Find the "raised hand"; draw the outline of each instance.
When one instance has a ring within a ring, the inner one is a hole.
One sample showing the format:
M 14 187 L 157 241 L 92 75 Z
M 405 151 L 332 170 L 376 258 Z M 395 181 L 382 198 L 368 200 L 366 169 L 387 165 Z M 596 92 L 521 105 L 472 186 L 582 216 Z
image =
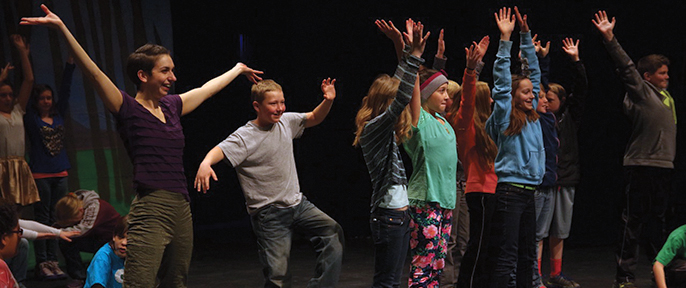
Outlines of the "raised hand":
M 22 17 L 20 24 L 23 25 L 40 25 L 47 26 L 53 28 L 58 28 L 64 25 L 62 21 L 57 15 L 53 13 L 43 4 L 41 4 L 41 8 L 47 16 L 41 17 Z
M 411 18 L 407 19 L 405 23 L 406 25 L 406 32 L 403 32 L 404 38 L 405 36 L 404 40 L 405 40 L 407 45 L 411 45 L 409 44 L 413 42 L 411 41 L 414 39 L 410 38 L 413 36 L 412 33 L 413 28 L 416 23 L 415 23 Z
M 541 41 L 537 39 L 537 33 L 532 39 L 535 49 L 536 52 L 539 57 L 543 58 L 547 56 L 550 50 L 550 41 L 547 41 L 545 46 L 542 46 Z
M 323 97 L 327 100 L 331 101 L 335 99 L 336 95 L 335 84 L 336 80 L 334 79 L 328 78 L 323 80 L 321 85 L 321 89 L 323 93 Z
M 425 48 L 426 42 L 430 34 L 430 32 L 423 36 L 422 37 L 424 25 L 420 22 L 413 23 L 412 29 L 405 34 L 412 34 L 412 36 L 405 36 L 409 40 L 409 44 L 411 47 L 411 51 L 410 53 L 416 57 L 420 57 L 423 53 Z
M 490 37 L 487 35 L 488 36 L 484 36 L 480 41 L 477 46 L 478 48 L 479 55 L 477 63 L 481 61 L 483 58 L 487 50 L 490 43 Z
M 611 41 L 614 37 L 613 30 L 615 26 L 616 22 L 615 16 L 614 18 L 613 16 L 610 22 L 606 12 L 600 9 L 595 15 L 595 19 L 591 19 L 593 23 L 602 35 L 607 42 Z
M 29 52 L 29 46 L 21 35 L 13 34 L 10 37 L 14 45 L 20 53 L 24 53 L 28 54 Z
M 467 70 L 472 71 L 476 68 L 477 65 L 480 60 L 479 59 L 481 53 L 479 52 L 480 48 L 476 42 L 473 42 L 473 43 L 469 48 L 465 47 L 466 59 L 466 66 Z
M 571 58 L 573 62 L 580 61 L 578 45 L 579 47 L 579 42 L 578 38 L 576 42 L 574 42 L 572 38 L 566 38 L 564 39 L 563 40 L 563 49 Z
M 13 66 L 8 62 L 5 66 L 4 68 L 0 68 L 0 82 L 4 82 L 8 77 L 9 70 L 14 69 L 14 66 Z
M 258 83 L 257 82 L 262 80 L 263 79 L 256 74 L 263 74 L 264 72 L 247 67 L 245 64 L 238 62 L 235 67 L 239 68 L 241 72 L 241 75 L 244 75 L 250 81 L 254 83 Z
M 521 15 L 517 6 L 514 7 L 514 8 L 517 21 L 521 31 L 525 33 L 530 31 L 528 24 L 527 17 L 526 13 L 524 16 Z
M 499 10 L 499 12 L 495 13 L 496 22 L 501 34 L 500 40 L 509 41 L 512 33 L 514 29 L 514 17 L 511 13 L 511 8 L 506 8 L 504 7 Z
M 443 59 L 445 58 L 444 54 L 445 50 L 444 31 L 444 29 L 441 29 L 439 35 L 437 48 L 437 52 L 436 57 L 439 58 Z
M 378 28 L 381 32 L 395 43 L 397 42 L 401 42 L 403 41 L 402 34 L 393 24 L 390 20 L 387 22 L 384 20 L 376 20 L 375 23 Z

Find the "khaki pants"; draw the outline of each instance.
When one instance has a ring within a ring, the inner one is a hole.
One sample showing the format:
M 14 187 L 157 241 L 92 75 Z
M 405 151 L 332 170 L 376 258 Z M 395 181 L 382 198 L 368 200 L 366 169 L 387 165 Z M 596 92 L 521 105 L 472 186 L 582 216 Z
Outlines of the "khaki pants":
M 131 287 L 150 288 L 156 286 L 156 279 L 159 279 L 159 287 L 187 287 L 187 277 L 192 254 L 193 238 L 192 220 L 189 203 L 182 194 L 161 190 L 157 190 L 137 195 L 132 202 L 128 222 L 129 222 L 127 254 L 123 287 Z

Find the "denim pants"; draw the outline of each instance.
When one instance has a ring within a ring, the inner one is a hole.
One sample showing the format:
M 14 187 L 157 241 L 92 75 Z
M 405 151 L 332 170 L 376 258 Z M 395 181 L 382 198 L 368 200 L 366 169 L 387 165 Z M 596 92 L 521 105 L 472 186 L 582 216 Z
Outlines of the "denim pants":
M 536 251 L 535 232 L 535 210 L 534 191 L 515 187 L 508 184 L 498 183 L 495 195 L 495 211 L 492 219 L 491 234 L 491 239 L 489 263 L 492 273 L 489 280 L 489 287 L 493 288 L 514 287 L 532 287 L 532 269 Z
M 186 287 L 193 246 L 193 232 L 191 211 L 189 203 L 182 194 L 163 190 L 139 192 L 132 202 L 128 220 L 129 226 L 127 237 L 127 258 L 125 262 L 125 276 L 123 287 L 138 287 L 143 288 L 156 287 L 156 280 L 160 287 Z
M 265 282 L 264 287 L 291 287 L 291 276 L 288 262 L 290 254 L 292 237 L 294 232 L 301 233 L 313 244 L 317 257 L 317 262 L 315 268 L 315 276 L 309 282 L 307 287 L 336 287 L 340 275 L 344 240 L 343 230 L 338 223 L 311 203 L 303 196 L 301 201 L 298 205 L 287 208 L 281 208 L 271 205 L 264 207 L 251 215 L 252 227 L 257 239 L 259 258 L 262 265 Z
M 55 205 L 59 199 L 65 195 L 68 189 L 68 177 L 51 177 L 49 178 L 43 178 L 35 180 L 39 193 L 40 198 L 39 202 L 34 203 L 34 215 L 35 221 L 48 226 L 52 226 L 55 222 Z M 49 240 L 34 240 L 34 248 L 36 263 L 38 264 L 47 261 L 57 261 L 58 239 L 51 239 Z
M 538 270 L 539 263 L 537 258 L 539 247 L 538 243 L 549 236 L 550 227 L 553 216 L 553 212 L 555 205 L 554 199 L 555 187 L 539 187 L 534 194 L 535 201 L 536 229 L 535 237 L 536 247 L 536 257 L 534 257 L 534 263 L 532 268 L 533 272 L 533 287 L 540 287 L 542 284 L 541 276 Z
M 376 208 L 370 218 L 370 226 L 374 243 L 375 253 L 375 266 L 374 279 L 372 287 L 399 287 L 403 269 L 408 250 L 410 235 L 409 225 L 410 221 L 409 210 L 402 211 L 380 208 Z
M 649 259 L 654 259 L 664 243 L 667 235 L 666 222 L 666 216 L 671 186 L 671 176 L 673 169 L 639 166 L 626 166 L 625 173 L 627 184 L 624 197 L 625 205 L 622 215 L 622 240 L 617 250 L 617 264 L 616 279 L 618 283 L 635 281 L 634 271 L 637 263 L 639 246 L 639 242 L 643 233 L 647 237 L 646 253 Z
M 465 288 L 469 288 L 486 287 L 488 280 L 488 273 L 487 264 L 491 221 L 495 206 L 493 194 L 489 193 L 472 192 L 464 194 L 469 208 L 470 226 L 469 239 L 462 263 L 456 287 Z

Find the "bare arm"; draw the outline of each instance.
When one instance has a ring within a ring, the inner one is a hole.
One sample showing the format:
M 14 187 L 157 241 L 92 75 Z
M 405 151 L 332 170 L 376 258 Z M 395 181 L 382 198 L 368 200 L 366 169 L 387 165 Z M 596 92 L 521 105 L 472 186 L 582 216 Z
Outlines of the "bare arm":
M 654 265 L 653 266 L 653 272 L 656 284 L 658 288 L 667 288 L 665 277 L 664 269 L 664 265 L 658 261 L 655 261 Z
M 420 85 L 421 85 L 419 77 L 416 77 L 415 86 L 413 92 L 412 97 L 409 104 L 412 121 L 412 126 L 416 127 L 417 126 L 422 107 L 421 106 L 421 96 Z M 415 45 L 412 46 L 420 45 L 424 47 L 426 41 L 431 33 L 428 33 L 422 37 L 423 33 L 423 24 L 420 22 L 412 23 L 412 26 L 408 25 L 408 31 L 404 33 L 407 43 L 418 43 Z M 413 41 L 417 38 L 421 38 L 423 41 Z M 414 51 L 418 51 L 415 48 Z M 407 21 L 412 21 L 411 19 Z
M 325 119 L 329 112 L 336 96 L 335 84 L 336 80 L 334 79 L 328 78 L 323 80 L 321 85 L 321 89 L 323 93 L 324 100 L 312 111 L 306 114 L 306 121 L 305 128 L 313 127 L 321 123 Z
M 22 70 L 23 74 L 23 78 L 17 98 L 18 102 L 23 110 L 25 110 L 33 87 L 34 81 L 34 76 L 29 58 L 29 47 L 22 36 L 14 34 L 11 37 L 14 44 L 19 53 L 20 57 Z
M 46 26 L 57 29 L 60 34 L 64 36 L 71 53 L 75 58 L 77 65 L 81 68 L 88 79 L 95 87 L 97 92 L 107 109 L 112 112 L 117 113 L 121 107 L 123 101 L 122 96 L 119 90 L 107 76 L 88 55 L 71 33 L 66 26 L 58 16 L 50 11 L 45 5 L 41 5 L 41 9 L 45 12 L 46 16 L 42 17 L 22 17 L 20 24 L 25 25 L 39 25 Z
M 210 150 L 201 163 L 198 170 L 194 183 L 194 188 L 196 188 L 198 192 L 203 191 L 201 192 L 206 193 L 209 188 L 209 179 L 211 176 L 214 181 L 219 181 L 214 171 L 211 166 L 219 162 L 225 158 L 224 154 L 221 149 L 217 145 L 214 148 Z
M 244 64 L 239 62 L 233 68 L 221 75 L 212 79 L 204 84 L 203 86 L 194 89 L 180 95 L 183 105 L 182 115 L 186 115 L 194 110 L 203 102 L 220 91 L 235 79 L 239 75 L 245 75 L 251 82 L 255 83 L 263 79 L 257 75 L 264 72 L 251 69 Z

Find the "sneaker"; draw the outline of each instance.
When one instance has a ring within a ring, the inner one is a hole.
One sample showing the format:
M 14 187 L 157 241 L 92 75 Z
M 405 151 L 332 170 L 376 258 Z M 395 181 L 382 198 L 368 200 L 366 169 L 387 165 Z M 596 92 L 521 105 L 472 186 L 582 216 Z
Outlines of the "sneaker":
M 50 265 L 48 261 L 40 263 L 34 268 L 36 277 L 40 280 L 52 280 L 57 278 L 50 268 Z
M 62 279 L 67 278 L 67 276 L 59 267 L 59 262 L 55 261 L 48 261 L 48 262 L 50 269 L 55 276 L 55 279 Z
M 632 282 L 626 282 L 618 283 L 616 280 L 613 284 L 612 288 L 636 288 L 637 286 Z
M 66 286 L 68 288 L 83 288 L 85 283 L 85 281 L 80 279 L 73 279 L 69 281 Z
M 545 286 L 549 288 L 579 288 L 581 287 L 578 283 L 567 277 L 562 274 L 550 278 L 546 281 Z

